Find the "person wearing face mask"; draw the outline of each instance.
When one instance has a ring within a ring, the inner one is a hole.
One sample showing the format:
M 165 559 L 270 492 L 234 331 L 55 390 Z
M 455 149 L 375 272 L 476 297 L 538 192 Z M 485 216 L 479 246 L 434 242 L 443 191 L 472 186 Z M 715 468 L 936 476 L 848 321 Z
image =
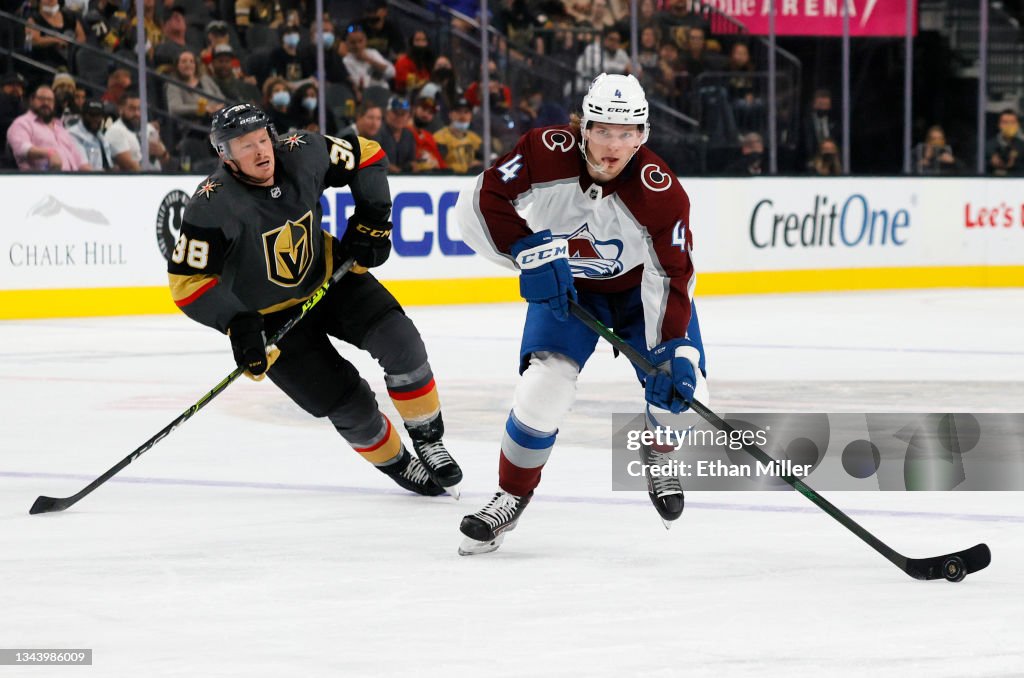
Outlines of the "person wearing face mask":
M 54 115 L 60 119 L 67 129 L 79 122 L 80 109 L 74 102 L 76 83 L 74 79 L 69 73 L 58 73 L 54 78 L 52 84 L 55 100 Z
M 737 176 L 758 176 L 764 173 L 763 162 L 763 155 L 764 149 L 762 136 L 754 131 L 741 137 L 741 157 L 729 165 L 725 170 L 725 174 Z
M 415 91 L 430 81 L 431 67 L 435 60 L 433 52 L 429 45 L 429 41 L 426 31 L 416 30 L 410 38 L 408 50 L 398 58 L 395 64 L 395 90 L 402 95 Z
M 38 10 L 29 15 L 25 32 L 26 44 L 31 46 L 29 51 L 31 58 L 55 70 L 71 71 L 70 47 L 73 42 L 86 42 L 86 35 L 78 14 L 66 9 L 61 9 L 60 0 L 39 0 Z M 41 27 L 59 33 L 62 37 L 46 34 L 34 27 Z
M 263 89 L 264 103 L 264 109 L 276 128 L 283 133 L 295 129 L 298 125 L 291 113 L 292 94 L 287 81 L 279 77 L 270 77 L 264 83 Z
M 309 65 L 299 51 L 301 40 L 301 34 L 298 26 L 290 26 L 283 30 L 280 44 L 270 53 L 270 75 L 281 77 L 288 81 L 292 88 L 312 79 L 316 72 L 309 69 Z
M 451 61 L 447 56 L 441 55 L 436 58 L 432 66 L 430 84 L 436 85 L 438 89 L 437 98 L 445 110 L 450 110 L 452 104 L 462 96 L 457 81 Z
M 1024 176 L 1024 140 L 1021 136 L 1019 115 L 1013 109 L 1005 109 L 999 116 L 999 133 L 986 144 L 986 156 L 988 160 L 988 173 L 995 176 Z
M 804 116 L 801 140 L 801 155 L 808 161 L 812 161 L 824 139 L 831 139 L 841 144 L 841 126 L 833 111 L 833 102 L 830 90 L 822 87 L 814 91 L 810 111 Z
M 322 38 L 324 57 L 325 76 L 328 83 L 338 84 L 349 88 L 354 94 L 356 90 L 343 60 L 343 49 L 346 43 L 338 40 L 333 20 L 325 14 L 323 20 L 323 31 Z M 321 41 L 315 21 L 310 26 L 308 43 L 302 50 L 305 71 L 315 74 L 317 69 L 317 43 Z
M 836 142 L 830 138 L 826 138 L 821 142 L 817 153 L 807 166 L 810 173 L 819 176 L 841 176 L 843 172 L 839 156 L 839 148 Z
M 962 165 L 955 157 L 951 146 L 947 144 L 944 131 L 941 126 L 935 125 L 927 130 L 925 141 L 915 146 L 912 152 L 914 167 L 914 173 L 920 175 L 954 175 L 960 173 L 963 169 Z
M 449 115 L 449 125 L 440 130 L 433 136 L 446 164 L 455 174 L 477 174 L 482 168 L 481 154 L 482 138 L 470 129 L 473 116 L 472 107 L 464 97 L 454 103 Z
M 328 114 L 325 118 L 327 129 L 322 131 L 319 127 L 319 108 L 318 89 L 316 83 L 307 83 L 297 88 L 292 95 L 291 106 L 291 116 L 296 129 L 333 135 L 337 134 L 337 126 L 332 115 Z

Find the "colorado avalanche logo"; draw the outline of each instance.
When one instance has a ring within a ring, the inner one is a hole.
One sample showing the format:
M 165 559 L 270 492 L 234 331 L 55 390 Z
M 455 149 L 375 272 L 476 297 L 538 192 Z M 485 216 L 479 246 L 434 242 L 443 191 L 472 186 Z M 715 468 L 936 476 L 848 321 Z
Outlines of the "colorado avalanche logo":
M 581 276 L 591 278 L 611 278 L 623 272 L 623 265 L 619 258 L 623 249 L 621 240 L 598 241 L 592 235 L 586 223 L 566 238 L 569 248 L 569 262 L 574 276 Z
M 651 163 L 644 166 L 641 171 L 641 180 L 645 187 L 654 192 L 661 192 L 667 190 L 672 184 L 672 177 L 661 170 L 658 165 Z
M 559 150 L 563 152 L 568 152 L 572 150 L 574 145 L 574 141 L 571 135 L 564 130 L 554 129 L 548 129 L 542 135 L 542 141 L 546 148 L 551 151 Z

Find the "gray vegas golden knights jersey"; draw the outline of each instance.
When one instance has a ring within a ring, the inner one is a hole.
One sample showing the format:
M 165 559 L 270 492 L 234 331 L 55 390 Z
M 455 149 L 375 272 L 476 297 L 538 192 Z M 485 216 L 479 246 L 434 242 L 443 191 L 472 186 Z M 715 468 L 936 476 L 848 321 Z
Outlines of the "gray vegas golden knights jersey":
M 223 165 L 200 185 L 184 211 L 179 239 L 168 263 L 169 283 L 175 303 L 192 319 L 224 332 L 234 316 L 243 311 L 270 313 L 302 303 L 333 273 L 333 254 L 338 240 L 321 228 L 322 210 L 319 198 L 326 187 L 350 186 L 356 206 L 355 217 L 369 226 L 383 225 L 390 217 L 391 199 L 386 177 L 387 159 L 376 142 L 352 135 L 340 139 L 309 132 L 298 132 L 282 138 L 276 149 L 275 184 L 271 187 L 258 187 L 240 181 Z

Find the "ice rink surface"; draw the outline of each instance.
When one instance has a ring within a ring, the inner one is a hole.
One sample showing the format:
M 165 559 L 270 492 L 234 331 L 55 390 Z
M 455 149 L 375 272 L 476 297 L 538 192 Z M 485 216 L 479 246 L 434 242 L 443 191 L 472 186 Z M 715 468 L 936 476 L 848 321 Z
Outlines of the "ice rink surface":
M 111 467 L 195 401 L 233 367 L 227 339 L 180 316 L 0 322 L 0 648 L 94 648 L 93 667 L 0 667 L 0 676 L 220 677 L 379 676 L 872 676 L 1024 676 L 1024 493 L 826 493 L 830 499 L 895 548 L 910 557 L 937 555 L 987 541 L 994 564 L 959 584 L 913 581 L 796 493 L 688 493 L 686 514 L 668 533 L 644 494 L 611 492 L 610 412 L 640 411 L 642 394 L 628 365 L 602 345 L 581 378 L 578 402 L 562 431 L 536 498 L 498 553 L 470 558 L 456 556 L 459 518 L 480 507 L 496 487 L 498 442 L 511 400 L 523 304 L 409 309 L 427 341 L 445 410 L 449 447 L 467 472 L 462 503 L 407 495 L 355 455 L 326 422 L 310 419 L 269 384 L 242 380 L 114 479 L 65 513 L 29 517 L 27 510 L 37 495 L 68 496 Z M 722 411 L 1024 412 L 1024 290 L 941 291 L 708 298 L 699 303 L 709 361 L 713 408 Z M 385 394 L 379 368 L 356 350 L 344 348 L 380 396 Z

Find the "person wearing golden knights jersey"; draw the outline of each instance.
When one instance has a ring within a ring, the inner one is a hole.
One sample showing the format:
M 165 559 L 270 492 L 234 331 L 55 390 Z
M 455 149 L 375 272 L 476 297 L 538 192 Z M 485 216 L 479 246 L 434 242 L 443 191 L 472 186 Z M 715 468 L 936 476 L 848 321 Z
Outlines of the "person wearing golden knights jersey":
M 241 104 L 222 109 L 213 119 L 210 139 L 224 164 L 199 186 L 184 212 L 179 239 L 167 265 L 174 302 L 192 319 L 229 335 L 236 363 L 257 379 L 266 373 L 292 400 L 315 417 L 326 417 L 357 452 L 404 488 L 423 495 L 457 494 L 462 472 L 442 443 L 444 429 L 437 390 L 421 336 L 394 297 L 367 269 L 383 264 L 391 252 L 390 193 L 386 177 L 387 159 L 377 143 L 354 135 L 337 138 L 304 131 L 279 139 L 267 114 L 252 104 Z M 369 352 L 384 369 L 386 386 L 410 436 L 418 459 L 409 453 L 391 422 L 379 409 L 374 393 L 357 371 L 329 342 L 330 335 Z M 325 188 L 349 186 L 357 206 L 340 241 L 321 228 L 321 194 Z M 278 352 L 267 353 L 266 338 L 285 324 L 343 262 L 353 258 L 356 263 L 277 344 Z

